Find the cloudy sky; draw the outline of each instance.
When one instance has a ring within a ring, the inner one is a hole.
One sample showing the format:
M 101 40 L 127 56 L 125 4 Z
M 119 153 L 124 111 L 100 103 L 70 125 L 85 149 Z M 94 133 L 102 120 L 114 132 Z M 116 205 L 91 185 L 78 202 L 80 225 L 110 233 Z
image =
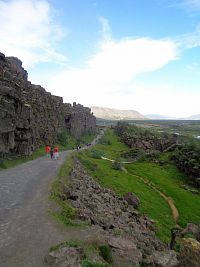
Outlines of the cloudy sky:
M 7 56 L 15 56 L 21 59 L 29 74 L 29 80 L 33 83 L 42 85 L 47 91 L 63 97 L 65 102 L 75 102 L 90 106 L 99 106 L 123 109 L 133 109 L 145 114 L 158 114 L 181 117 L 189 116 L 193 114 L 200 114 L 200 0 L 73 0 L 0 0 L 0 51 Z

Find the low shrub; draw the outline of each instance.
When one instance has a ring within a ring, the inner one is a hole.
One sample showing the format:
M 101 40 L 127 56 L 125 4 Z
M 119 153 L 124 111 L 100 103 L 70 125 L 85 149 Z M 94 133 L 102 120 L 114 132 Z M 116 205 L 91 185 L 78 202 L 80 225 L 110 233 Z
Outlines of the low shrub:
M 58 134 L 57 139 L 58 144 L 66 148 L 70 149 L 76 146 L 76 140 L 66 131 L 68 130 L 64 130 Z
M 119 161 L 115 160 L 112 164 L 112 168 L 116 170 L 121 170 L 122 168 L 121 163 L 120 165 Z
M 101 159 L 102 155 L 103 157 L 103 152 L 101 151 L 96 150 L 92 150 L 90 154 L 90 157 L 97 159 Z
M 99 247 L 100 253 L 100 254 L 105 261 L 111 264 L 112 264 L 113 260 L 112 253 L 112 251 L 110 247 L 106 245 L 103 245 Z
M 104 136 L 100 139 L 99 143 L 105 145 L 112 145 L 112 143 L 110 139 Z

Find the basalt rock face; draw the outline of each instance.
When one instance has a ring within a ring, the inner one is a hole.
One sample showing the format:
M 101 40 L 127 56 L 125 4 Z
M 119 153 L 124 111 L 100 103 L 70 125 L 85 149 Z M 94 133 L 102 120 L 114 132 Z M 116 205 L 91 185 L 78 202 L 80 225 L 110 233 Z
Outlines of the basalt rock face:
M 175 149 L 175 148 L 178 144 L 177 136 L 176 135 L 172 135 L 165 133 L 158 135 L 159 134 L 156 135 L 152 132 L 146 129 L 141 128 L 134 125 L 131 125 L 127 123 L 122 123 L 120 122 L 116 125 L 115 130 L 116 134 L 118 135 L 122 142 L 126 144 L 128 146 L 133 149 L 140 150 L 144 151 L 146 153 L 150 153 L 154 151 L 164 152 L 169 151 Z
M 62 97 L 53 96 L 40 86 L 31 84 L 27 79 L 28 75 L 26 70 L 23 69 L 21 61 L 14 57 L 5 57 L 4 54 L 0 53 L 0 157 L 3 157 L 7 155 L 29 155 L 39 146 L 46 143 L 53 144 L 56 140 L 58 133 L 65 129 L 66 129 L 70 132 L 72 136 L 78 139 L 83 133 L 95 131 L 96 120 L 89 108 L 83 107 L 82 105 L 74 103 L 73 106 L 71 104 L 63 103 Z

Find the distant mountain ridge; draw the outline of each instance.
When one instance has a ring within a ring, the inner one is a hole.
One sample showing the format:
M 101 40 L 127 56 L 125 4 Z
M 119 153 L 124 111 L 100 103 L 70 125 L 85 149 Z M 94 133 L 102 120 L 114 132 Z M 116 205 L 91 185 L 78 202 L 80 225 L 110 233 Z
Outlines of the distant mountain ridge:
M 196 114 L 194 115 L 193 115 L 187 118 L 187 119 L 194 120 L 200 120 L 200 114 Z
M 190 115 L 192 116 L 186 117 L 176 117 L 168 116 L 157 114 L 147 114 L 144 116 L 148 119 L 153 120 L 200 120 L 200 114 Z
M 136 119 L 140 120 L 146 119 L 146 117 L 140 113 L 134 110 L 122 110 L 110 108 L 93 106 L 92 105 L 91 110 L 95 117 L 102 119 L 111 120 L 132 120 Z
M 92 113 L 93 111 L 94 116 L 100 119 L 111 120 L 200 120 L 200 114 L 195 114 L 188 117 L 183 118 L 163 115 L 159 114 L 148 114 L 144 115 L 135 110 L 122 110 L 111 108 L 95 106 L 92 106 L 91 109 Z
M 177 119 L 177 118 L 169 116 L 162 115 L 158 114 L 147 114 L 144 116 L 148 119 L 157 120 L 168 120 L 173 119 L 171 120 L 176 119 Z

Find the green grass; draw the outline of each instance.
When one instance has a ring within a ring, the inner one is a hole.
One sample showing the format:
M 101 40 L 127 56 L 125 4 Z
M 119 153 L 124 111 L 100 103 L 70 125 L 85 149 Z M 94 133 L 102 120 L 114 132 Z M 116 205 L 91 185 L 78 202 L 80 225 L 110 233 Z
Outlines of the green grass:
M 113 263 L 113 259 L 112 252 L 111 248 L 107 245 L 103 245 L 99 246 L 99 248 L 100 254 L 105 261 L 111 264 Z
M 66 160 L 59 170 L 56 179 L 52 182 L 50 194 L 50 199 L 55 201 L 59 206 L 61 210 L 56 212 L 51 212 L 51 214 L 54 218 L 58 220 L 67 226 L 79 226 L 81 225 L 74 221 L 76 214 L 76 209 L 75 209 L 69 205 L 69 203 L 65 200 L 65 196 L 63 192 L 63 190 L 66 186 L 66 188 L 70 187 L 70 183 L 68 178 L 72 169 L 73 165 L 73 160 L 74 154 L 71 154 Z
M 113 130 L 109 129 L 108 129 L 105 134 L 100 141 L 95 147 L 96 150 L 103 151 L 104 155 L 109 158 L 110 157 L 115 159 L 115 158 L 119 157 L 119 155 L 123 152 L 128 151 L 129 149 L 127 146 L 120 142 L 118 137 L 114 134 L 113 135 Z M 104 142 L 105 139 L 105 143 L 109 140 L 110 142 L 110 144 L 103 144 Z
M 94 133 L 87 133 L 81 137 L 79 141 L 81 146 L 83 146 L 87 144 L 92 142 L 94 139 L 97 133 L 96 132 Z
M 174 226 L 170 208 L 163 198 L 156 192 L 147 185 L 146 185 L 138 178 L 122 171 L 112 169 L 112 163 L 107 161 L 89 158 L 87 155 L 87 152 L 81 156 L 81 161 L 88 170 L 91 175 L 103 186 L 113 189 L 118 195 L 123 195 L 128 192 L 132 192 L 136 194 L 140 199 L 141 203 L 139 209 L 141 213 L 147 214 L 156 221 L 157 231 L 158 236 L 164 240 L 168 241 L 170 234 L 170 229 Z
M 171 209 L 163 198 L 154 190 L 140 180 L 137 176 L 141 176 L 155 184 L 157 188 L 168 196 L 172 197 L 180 213 L 179 224 L 184 227 L 188 222 L 200 223 L 200 197 L 191 193 L 181 188 L 184 183 L 185 179 L 184 175 L 180 172 L 177 169 L 169 160 L 169 154 L 161 154 L 161 160 L 168 162 L 161 165 L 145 161 L 137 162 L 125 165 L 129 173 L 126 173 L 122 171 L 112 169 L 112 163 L 104 160 L 92 158 L 88 151 L 85 151 L 79 154 L 81 161 L 91 175 L 103 186 L 113 189 L 117 194 L 122 195 L 130 191 L 136 194 L 140 199 L 141 203 L 139 208 L 139 212 L 147 214 L 151 218 L 155 220 L 157 229 L 157 236 L 165 242 L 169 242 L 170 236 L 170 230 L 174 225 Z M 127 147 L 119 142 L 118 138 L 115 135 L 111 129 L 106 133 L 105 138 L 110 140 L 110 144 L 97 144 L 94 149 L 103 152 L 106 157 L 113 159 L 118 158 L 122 151 L 128 151 Z
M 184 228 L 188 222 L 196 223 L 200 222 L 200 195 L 191 194 L 193 193 L 185 190 L 180 186 L 183 185 L 185 180 L 183 174 L 170 162 L 161 166 L 158 164 L 146 162 L 138 162 L 128 166 L 128 171 L 141 176 L 157 185 L 160 190 L 168 196 L 169 196 L 173 199 L 178 210 L 180 215 L 178 223 Z
M 91 142 L 92 142 L 95 137 L 97 132 L 91 133 L 90 132 L 86 133 L 83 135 L 78 139 L 77 140 L 70 135 L 67 131 L 63 131 L 59 134 L 58 139 L 58 146 L 64 150 L 72 149 L 76 147 L 77 145 L 82 146 L 83 146 Z

